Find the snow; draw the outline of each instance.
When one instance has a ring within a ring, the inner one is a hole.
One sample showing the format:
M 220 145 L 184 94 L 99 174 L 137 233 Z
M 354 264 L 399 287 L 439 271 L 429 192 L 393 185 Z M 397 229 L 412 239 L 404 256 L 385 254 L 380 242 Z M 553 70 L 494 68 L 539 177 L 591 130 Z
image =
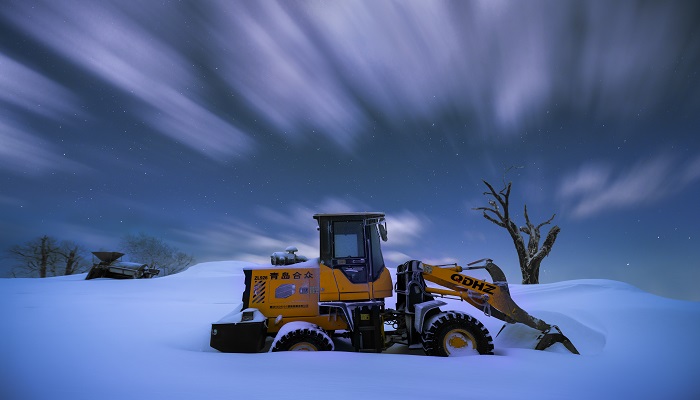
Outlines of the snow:
M 179 274 L 147 280 L 84 279 L 86 274 L 44 279 L 0 279 L 1 362 L 0 389 L 1 399 L 140 399 L 321 398 L 325 395 L 338 400 L 364 398 L 399 399 L 471 398 L 606 399 L 700 398 L 700 351 L 697 344 L 700 321 L 700 303 L 668 299 L 649 294 L 624 283 L 606 280 L 579 280 L 529 286 L 511 285 L 512 296 L 523 309 L 551 324 L 557 324 L 581 352 L 580 356 L 570 354 L 558 343 L 546 351 L 529 350 L 516 329 L 495 337 L 502 324 L 463 302 L 450 300 L 443 308 L 464 311 L 481 320 L 494 337 L 495 355 L 441 358 L 424 356 L 421 350 L 396 345 L 383 354 L 344 352 L 262 352 L 258 354 L 223 354 L 209 347 L 210 324 L 239 309 L 244 285 L 243 262 L 227 261 L 198 264 Z

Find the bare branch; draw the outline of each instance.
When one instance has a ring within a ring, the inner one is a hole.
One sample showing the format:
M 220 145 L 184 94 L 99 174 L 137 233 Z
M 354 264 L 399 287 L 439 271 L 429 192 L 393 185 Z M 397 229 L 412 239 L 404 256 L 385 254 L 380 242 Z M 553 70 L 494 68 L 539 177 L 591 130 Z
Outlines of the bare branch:
M 542 246 L 538 253 L 537 253 L 533 259 L 537 261 L 538 265 L 546 256 L 548 256 L 561 230 L 556 224 L 548 233 Z
M 508 172 L 513 169 L 522 169 L 525 167 L 523 166 L 514 166 L 512 165 L 507 168 L 504 171 L 502 179 L 504 186 L 506 186 L 506 176 Z
M 486 207 L 476 207 L 478 208 L 473 208 L 473 210 L 477 210 L 484 211 L 484 217 L 487 218 L 486 212 L 488 212 L 492 213 L 497 217 L 500 222 L 500 224 L 504 226 L 505 227 L 504 223 L 505 219 L 498 209 L 494 209 Z
M 538 231 L 542 226 L 550 224 L 553 219 L 555 218 L 556 214 L 553 214 L 551 218 L 544 222 L 543 222 L 537 226 Z
M 501 227 L 505 228 L 506 226 L 504 223 L 495 219 L 484 212 L 483 214 L 484 218 Z
M 532 227 L 532 225 L 530 221 L 527 209 L 527 205 L 525 203 L 524 208 L 524 215 L 526 222 L 526 223 L 528 227 Z

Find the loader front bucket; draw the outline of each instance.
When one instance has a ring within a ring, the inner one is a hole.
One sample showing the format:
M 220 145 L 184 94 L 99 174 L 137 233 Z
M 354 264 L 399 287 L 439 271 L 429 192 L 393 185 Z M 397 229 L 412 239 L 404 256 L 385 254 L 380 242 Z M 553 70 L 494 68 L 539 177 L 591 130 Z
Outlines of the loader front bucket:
M 551 325 L 540 319 L 534 317 L 517 305 L 511 297 L 507 281 L 505 275 L 501 269 L 489 259 L 484 259 L 469 264 L 468 268 L 463 268 L 455 264 L 438 266 L 421 263 L 422 274 L 425 280 L 446 288 L 448 290 L 432 287 L 425 287 L 424 290 L 428 293 L 445 296 L 455 296 L 482 310 L 487 316 L 491 316 L 510 324 L 520 323 L 538 331 L 539 338 L 535 348 L 541 350 L 545 349 L 556 343 L 561 343 L 570 351 L 575 354 L 580 354 L 572 343 L 561 331 L 557 326 Z M 492 282 L 484 281 L 461 273 L 465 269 L 469 270 L 484 269 L 491 275 Z M 482 265 L 474 265 L 482 262 L 486 263 Z
M 521 323 L 539 331 L 538 341 L 535 350 L 543 350 L 556 343 L 562 343 L 566 349 L 575 354 L 581 354 L 576 348 L 569 338 L 564 335 L 557 325 L 551 325 L 538 318 L 534 317 L 518 306 L 510 295 L 510 291 L 506 277 L 501 268 L 490 260 L 482 260 L 486 261 L 486 265 L 480 266 L 473 266 L 474 262 L 466 269 L 476 269 L 483 268 L 491 275 L 491 279 L 498 284 L 501 290 L 499 292 L 502 299 L 497 301 L 505 306 L 499 307 L 499 311 L 501 311 L 504 318 L 499 319 L 511 323 Z
M 562 343 L 568 351 L 574 354 L 580 354 L 571 341 L 564 335 L 559 327 L 555 325 L 551 325 L 542 320 L 531 315 L 517 305 L 511 297 L 506 278 L 501 268 L 492 262 L 492 260 L 487 259 L 471 263 L 467 269 L 485 269 L 491 276 L 494 283 L 499 289 L 496 295 L 486 299 L 492 307 L 490 311 L 491 315 L 508 323 L 520 323 L 528 326 L 540 332 L 537 343 L 535 347 L 536 350 L 544 350 L 556 343 Z M 486 261 L 485 265 L 481 266 L 475 266 L 473 265 L 482 261 Z
M 552 325 L 550 329 L 543 332 L 521 323 L 505 323 L 496 336 L 500 346 L 510 348 L 520 348 L 540 350 L 544 350 L 560 342 L 566 350 L 574 354 L 580 354 L 578 350 L 568 338 L 563 334 L 558 326 Z
M 565 347 L 568 350 L 574 354 L 580 354 L 576 348 L 571 342 L 561 331 L 558 326 L 552 325 L 551 329 L 543 333 L 541 338 L 535 348 L 537 350 L 543 350 L 547 348 L 556 343 L 562 343 Z M 556 332 L 552 332 L 553 329 Z

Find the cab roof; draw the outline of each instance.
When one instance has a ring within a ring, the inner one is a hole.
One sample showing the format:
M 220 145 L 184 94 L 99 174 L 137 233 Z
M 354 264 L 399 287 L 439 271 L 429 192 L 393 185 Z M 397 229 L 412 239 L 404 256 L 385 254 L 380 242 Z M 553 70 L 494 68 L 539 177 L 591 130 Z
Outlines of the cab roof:
M 361 219 L 374 218 L 381 218 L 385 217 L 385 213 L 381 212 L 355 212 L 353 213 L 324 213 L 314 214 L 313 218 L 318 220 L 321 218 L 329 218 L 333 219 L 342 218 Z

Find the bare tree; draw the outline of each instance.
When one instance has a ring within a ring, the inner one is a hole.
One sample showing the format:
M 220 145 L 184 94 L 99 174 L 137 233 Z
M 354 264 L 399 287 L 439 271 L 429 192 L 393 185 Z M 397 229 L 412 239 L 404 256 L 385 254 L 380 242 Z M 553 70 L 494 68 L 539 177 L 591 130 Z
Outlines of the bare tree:
M 515 246 L 518 255 L 523 284 L 539 284 L 540 263 L 550 252 L 561 229 L 555 225 L 549 230 L 541 247 L 540 242 L 541 237 L 540 230 L 544 225 L 550 224 L 556 214 L 546 221 L 536 225 L 531 222 L 528 213 L 527 205 L 523 206 L 526 226 L 518 227 L 511 217 L 509 210 L 509 199 L 512 182 L 505 184 L 504 188 L 497 192 L 490 183 L 484 180 L 484 184 L 490 189 L 483 194 L 491 198 L 488 202 L 490 207 L 478 207 L 473 209 L 483 211 L 484 218 L 508 231 Z M 529 236 L 526 247 L 523 233 Z
M 85 272 L 89 266 L 86 261 L 85 257 L 86 251 L 81 245 L 71 241 L 63 241 L 60 246 L 56 251 L 64 266 L 62 275 L 70 275 Z
M 43 278 L 53 276 L 69 275 L 84 272 L 88 266 L 84 263 L 84 251 L 82 247 L 74 242 L 68 241 L 64 241 L 59 245 L 56 239 L 47 235 L 32 240 L 22 245 L 15 245 L 8 250 L 9 255 L 19 263 L 13 269 L 11 274 L 15 277 L 36 277 Z
M 140 262 L 147 264 L 152 268 L 157 268 L 161 270 L 161 276 L 173 274 L 182 271 L 195 262 L 194 257 L 179 251 L 178 249 L 165 243 L 162 239 L 151 236 L 144 233 L 140 233 L 136 235 L 129 234 L 123 237 L 120 247 L 123 253 L 127 254 L 131 261 Z
M 58 247 L 54 238 L 45 235 L 21 245 L 15 245 L 8 250 L 9 254 L 19 263 L 12 271 L 13 276 L 24 276 L 44 278 L 48 276 L 55 276 L 58 259 L 56 251 Z

